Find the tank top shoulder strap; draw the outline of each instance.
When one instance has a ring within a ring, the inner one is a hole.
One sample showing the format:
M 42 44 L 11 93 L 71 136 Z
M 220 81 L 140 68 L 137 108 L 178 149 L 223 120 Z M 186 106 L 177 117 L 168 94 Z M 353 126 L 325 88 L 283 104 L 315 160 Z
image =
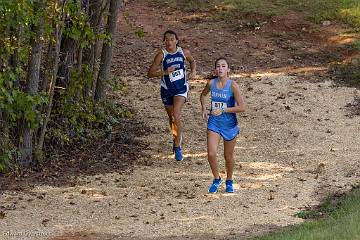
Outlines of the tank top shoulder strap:
M 227 82 L 225 89 L 230 90 L 228 91 L 232 93 L 232 82 L 234 81 L 229 79 Z
M 211 78 L 211 85 L 210 90 L 213 91 L 217 89 L 216 86 L 216 82 L 217 78 L 213 78 L 212 80 Z
M 181 53 L 185 59 L 185 55 L 184 52 L 182 48 L 178 46 L 177 48 L 177 52 Z
M 164 62 L 165 58 L 168 53 L 166 49 L 162 48 L 161 47 L 162 54 L 163 52 L 162 62 Z
M 163 52 L 164 58 L 168 53 L 168 52 L 165 48 L 161 48 L 162 54 Z

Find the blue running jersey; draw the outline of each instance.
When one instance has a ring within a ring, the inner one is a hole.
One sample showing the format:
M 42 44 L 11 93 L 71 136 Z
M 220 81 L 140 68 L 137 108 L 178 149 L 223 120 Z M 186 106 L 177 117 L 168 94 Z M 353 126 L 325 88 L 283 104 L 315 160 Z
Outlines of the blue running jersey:
M 175 67 L 175 71 L 172 72 L 168 75 L 164 75 L 161 80 L 161 87 L 162 97 L 171 97 L 180 94 L 186 93 L 188 89 L 188 85 L 186 79 L 186 67 L 185 62 L 186 58 L 181 47 L 177 47 L 177 51 L 174 53 L 170 53 L 163 49 L 162 48 L 163 56 L 164 54 L 161 67 L 163 71 L 170 67 Z
M 227 113 L 225 112 L 217 116 L 213 115 L 209 115 L 208 122 L 208 129 L 218 133 L 227 141 L 229 141 L 236 137 L 239 133 L 238 121 L 235 113 Z M 226 84 L 225 84 L 224 88 L 220 89 L 217 88 L 216 81 L 218 81 L 218 78 L 212 80 L 210 92 L 211 100 L 211 110 L 218 109 L 222 109 L 235 106 L 235 100 L 234 95 L 231 88 L 232 84 L 232 80 L 227 80 Z

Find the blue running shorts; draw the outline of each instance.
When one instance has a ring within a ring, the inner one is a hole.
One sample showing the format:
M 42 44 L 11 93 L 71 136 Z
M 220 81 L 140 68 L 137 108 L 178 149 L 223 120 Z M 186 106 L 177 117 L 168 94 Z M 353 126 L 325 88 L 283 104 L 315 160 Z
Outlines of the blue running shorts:
M 213 132 L 217 133 L 226 141 L 230 141 L 237 137 L 237 136 L 240 132 L 240 129 L 238 125 L 235 126 L 235 127 L 228 129 L 226 129 L 220 128 L 213 124 L 208 124 L 208 125 L 207 129 Z
M 180 96 L 185 98 L 185 102 L 187 100 L 189 88 L 188 84 L 186 83 L 181 91 L 176 92 L 172 92 L 165 90 L 162 86 L 161 89 L 161 97 L 162 101 L 165 106 L 170 106 L 174 105 L 173 101 L 173 97 L 176 96 Z

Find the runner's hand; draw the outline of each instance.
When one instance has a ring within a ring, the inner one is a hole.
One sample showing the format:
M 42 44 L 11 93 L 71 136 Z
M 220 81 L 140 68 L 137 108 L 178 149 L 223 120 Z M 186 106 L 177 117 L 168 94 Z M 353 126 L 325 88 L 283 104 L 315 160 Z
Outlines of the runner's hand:
M 222 110 L 220 109 L 215 109 L 211 111 L 211 115 L 218 116 L 222 114 Z
M 195 78 L 196 74 L 195 72 L 190 72 L 188 76 L 189 81 L 190 80 Z
M 172 72 L 176 70 L 176 68 L 171 66 L 172 67 L 168 67 L 165 71 L 166 75 L 167 75 Z
M 203 109 L 202 112 L 202 116 L 204 120 L 207 120 L 208 118 L 209 110 L 207 109 Z

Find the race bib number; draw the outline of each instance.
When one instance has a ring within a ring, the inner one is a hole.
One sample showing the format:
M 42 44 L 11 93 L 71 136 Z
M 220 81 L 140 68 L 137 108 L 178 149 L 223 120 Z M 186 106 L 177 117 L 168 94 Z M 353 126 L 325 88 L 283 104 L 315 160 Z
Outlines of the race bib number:
M 217 102 L 213 101 L 212 104 L 212 110 L 219 109 L 223 109 L 227 108 L 227 104 L 224 102 Z
M 170 73 L 169 74 L 170 81 L 173 82 L 184 78 L 184 71 L 183 69 L 179 69 L 179 70 L 174 71 Z

